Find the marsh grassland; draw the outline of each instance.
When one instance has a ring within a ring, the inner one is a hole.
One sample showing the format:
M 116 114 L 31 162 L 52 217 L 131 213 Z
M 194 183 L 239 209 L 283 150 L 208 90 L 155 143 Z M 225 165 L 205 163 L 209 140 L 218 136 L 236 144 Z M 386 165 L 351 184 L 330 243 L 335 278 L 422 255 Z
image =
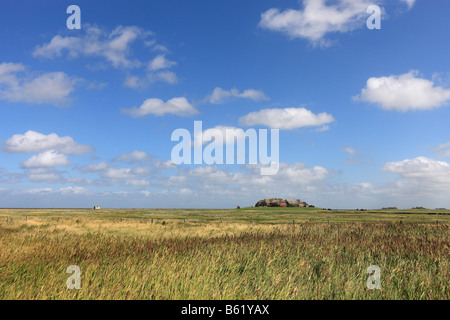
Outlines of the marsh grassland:
M 238 210 L 150 210 L 0 209 L 0 299 L 283 299 L 450 299 L 449 278 L 449 240 L 450 211 L 411 210 L 373 211 L 327 211 L 315 208 L 246 208 Z M 367 268 L 372 265 L 380 266 L 381 290 L 368 290 L 367 285 Z M 81 289 L 68 290 L 66 282 L 71 275 L 65 272 L 71 264 L 81 268 Z

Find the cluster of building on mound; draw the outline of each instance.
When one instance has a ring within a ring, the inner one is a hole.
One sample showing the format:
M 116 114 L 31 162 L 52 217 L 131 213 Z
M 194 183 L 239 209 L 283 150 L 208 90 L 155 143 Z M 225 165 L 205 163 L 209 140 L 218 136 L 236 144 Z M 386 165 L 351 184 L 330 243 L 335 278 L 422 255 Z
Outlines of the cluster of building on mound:
M 280 198 L 274 198 L 270 199 L 266 199 L 258 201 L 255 205 L 255 207 L 315 207 L 313 206 L 308 204 L 298 199 L 286 199 L 284 200 Z

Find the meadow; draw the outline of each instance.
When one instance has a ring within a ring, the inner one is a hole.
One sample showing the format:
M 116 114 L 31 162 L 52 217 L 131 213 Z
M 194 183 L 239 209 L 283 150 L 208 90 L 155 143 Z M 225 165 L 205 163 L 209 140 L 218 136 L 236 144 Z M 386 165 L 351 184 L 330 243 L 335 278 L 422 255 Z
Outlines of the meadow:
M 243 208 L 234 210 L 128 209 L 0 209 L 0 299 L 262 299 L 280 300 L 295 299 L 434 299 L 448 300 L 450 296 L 449 278 L 449 234 L 450 210 L 323 210 L 319 208 Z M 67 289 L 66 282 L 71 275 L 65 272 L 71 264 L 81 268 L 81 289 Z M 367 289 L 367 268 L 372 265 L 379 266 L 381 289 Z

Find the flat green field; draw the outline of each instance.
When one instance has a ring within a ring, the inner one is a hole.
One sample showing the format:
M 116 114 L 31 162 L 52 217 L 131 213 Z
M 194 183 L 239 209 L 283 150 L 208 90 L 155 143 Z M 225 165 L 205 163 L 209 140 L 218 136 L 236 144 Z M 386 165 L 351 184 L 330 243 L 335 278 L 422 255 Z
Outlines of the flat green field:
M 317 208 L 243 208 L 234 210 L 126 209 L 0 209 L 0 299 L 282 299 L 450 299 L 449 278 L 450 210 L 374 210 L 364 211 L 342 210 L 330 211 Z M 80 267 L 81 289 L 68 289 L 66 282 L 72 274 L 67 273 L 67 268 L 73 265 Z M 369 289 L 367 268 L 378 265 L 380 289 Z

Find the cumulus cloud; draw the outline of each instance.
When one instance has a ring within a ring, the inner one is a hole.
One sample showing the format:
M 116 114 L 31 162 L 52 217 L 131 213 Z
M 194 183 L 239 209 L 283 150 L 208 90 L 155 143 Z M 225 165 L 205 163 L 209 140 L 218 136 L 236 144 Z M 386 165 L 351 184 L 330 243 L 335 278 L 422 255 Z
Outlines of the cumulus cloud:
M 224 169 L 220 169 L 216 166 L 204 166 L 185 171 L 179 172 L 184 176 L 190 176 L 204 179 L 201 185 L 209 185 L 213 184 L 222 185 L 234 185 L 250 187 L 266 188 L 274 190 L 287 190 L 294 185 L 300 186 L 303 185 L 312 185 L 317 182 L 323 181 L 330 174 L 329 170 L 320 166 L 309 167 L 304 163 L 300 162 L 296 162 L 292 164 L 281 162 L 279 168 L 277 175 L 265 176 L 260 175 L 260 165 L 247 165 L 246 170 L 239 172 L 234 172 Z M 181 180 L 181 186 L 190 182 Z
M 75 194 L 73 195 L 84 194 L 88 192 L 90 192 L 86 189 L 81 187 L 76 187 L 71 186 L 67 187 L 64 187 L 59 189 L 58 192 L 62 194 L 63 195 L 70 195 Z
M 311 168 L 304 163 L 300 162 L 296 162 L 292 164 L 284 163 L 280 163 L 279 175 L 275 179 L 279 179 L 302 185 L 306 185 L 311 184 L 317 181 L 321 181 L 325 179 L 330 173 L 329 169 L 319 166 L 315 166 Z
M 15 134 L 4 143 L 3 147 L 3 151 L 11 153 L 34 153 L 55 150 L 62 154 L 73 155 L 77 155 L 92 152 L 94 148 L 87 145 L 80 145 L 69 136 L 59 137 L 55 132 L 47 135 L 34 131 L 30 130 L 23 134 Z
M 122 109 L 122 113 L 123 112 L 132 116 L 133 117 L 142 117 L 146 115 L 151 114 L 158 116 L 162 116 L 166 114 L 172 114 L 180 116 L 187 116 L 197 114 L 198 112 L 188 101 L 185 97 L 176 97 L 178 98 L 173 98 L 165 102 L 163 100 L 154 98 L 145 100 L 143 104 L 139 107 L 134 107 L 130 109 Z
M 150 71 L 154 71 L 162 69 L 166 69 L 176 65 L 176 62 L 168 60 L 164 55 L 159 55 L 156 57 L 149 63 L 148 68 Z
M 367 10 L 368 6 L 379 3 L 381 1 L 367 0 L 339 0 L 335 1 L 321 0 L 303 0 L 303 10 L 289 9 L 282 11 L 276 8 L 272 8 L 261 14 L 261 19 L 258 25 L 262 28 L 283 33 L 292 38 L 303 38 L 308 40 L 315 44 L 326 44 L 325 37 L 327 34 L 336 32 L 345 33 L 365 26 L 365 21 L 368 17 Z
M 148 72 L 146 76 L 141 77 L 139 76 L 131 75 L 127 76 L 124 82 L 124 85 L 130 88 L 137 89 L 144 89 L 149 85 L 156 82 L 164 82 L 170 84 L 174 84 L 178 82 L 178 78 L 176 74 L 171 71 L 166 70 L 159 72 Z
M 216 104 L 220 104 L 225 102 L 229 99 L 234 97 L 235 98 L 241 98 L 255 100 L 253 101 L 269 100 L 269 98 L 263 91 L 252 89 L 248 89 L 241 92 L 237 89 L 233 88 L 229 90 L 225 90 L 217 86 L 211 94 L 207 96 L 207 100 L 211 103 Z
M 141 177 L 149 175 L 150 171 L 148 168 L 143 167 L 140 167 L 136 168 L 109 168 L 102 173 L 103 178 L 116 179 L 130 179 L 138 177 Z
M 62 56 L 65 52 L 71 58 L 75 58 L 81 56 L 93 56 L 102 57 L 112 64 L 116 68 L 131 68 L 140 66 L 140 62 L 129 57 L 130 53 L 130 47 L 135 40 L 139 38 L 144 38 L 152 33 L 146 31 L 141 28 L 133 26 L 119 26 L 110 32 L 104 30 L 96 26 L 87 25 L 82 28 L 80 36 L 63 36 L 57 35 L 52 38 L 50 42 L 36 47 L 33 52 L 33 56 L 46 58 L 50 59 Z
M 119 26 L 111 31 L 106 30 L 94 25 L 86 25 L 78 32 L 79 36 L 66 36 L 56 35 L 47 43 L 36 47 L 33 52 L 33 56 L 42 58 L 51 59 L 57 58 L 65 55 L 71 59 L 81 57 L 89 57 L 100 58 L 101 62 L 94 66 L 87 64 L 91 68 L 96 69 L 100 67 L 103 68 L 108 64 L 112 65 L 114 68 L 127 70 L 127 76 L 124 82 L 125 86 L 136 89 L 142 89 L 155 82 L 165 82 L 171 84 L 177 83 L 178 79 L 174 72 L 167 70 L 177 63 L 167 59 L 165 55 L 169 52 L 165 47 L 157 44 L 155 40 L 148 40 L 146 39 L 154 33 L 135 26 Z M 132 48 L 139 43 L 145 47 L 150 47 L 154 51 L 161 51 L 165 53 L 156 56 L 148 62 L 143 62 L 133 56 Z M 130 70 L 136 69 L 144 70 L 145 76 L 141 76 L 129 74 Z
M 174 84 L 178 82 L 178 80 L 177 76 L 174 72 L 170 71 L 161 71 L 163 72 L 153 73 L 149 73 L 147 76 L 147 80 L 149 83 L 160 82 L 164 82 L 170 84 Z
M 319 194 L 322 189 L 325 180 L 332 172 L 320 166 L 309 167 L 303 163 L 298 162 L 293 164 L 281 163 L 278 173 L 272 176 L 264 176 L 260 175 L 259 165 L 245 165 L 238 171 L 234 171 L 227 168 L 220 168 L 216 166 L 203 166 L 190 169 L 184 168 L 179 171 L 178 175 L 160 181 L 160 185 L 167 188 L 169 195 L 177 193 L 182 189 L 191 189 L 193 196 L 188 199 L 192 202 L 200 204 L 203 197 L 203 206 L 215 207 L 220 206 L 230 207 L 225 203 L 231 199 L 235 200 L 234 207 L 238 204 L 253 205 L 258 199 L 270 197 L 285 197 L 300 198 L 307 201 L 315 201 L 311 195 Z
M 97 172 L 103 171 L 109 168 L 109 165 L 105 162 L 102 162 L 98 163 L 85 165 L 78 169 L 84 173 L 88 173 Z
M 385 183 L 375 184 L 364 181 L 350 184 L 333 181 L 334 171 L 318 165 L 310 166 L 301 162 L 288 163 L 282 162 L 276 175 L 272 176 L 260 176 L 259 165 L 246 165 L 236 168 L 212 166 L 179 167 L 174 176 L 160 175 L 156 176 L 146 167 L 130 168 L 114 168 L 108 167 L 99 172 L 105 182 L 104 186 L 119 184 L 124 188 L 139 188 L 136 192 L 120 189 L 121 191 L 98 191 L 69 186 L 59 189 L 36 189 L 29 194 L 70 195 L 80 194 L 77 204 L 89 202 L 85 205 L 91 205 L 90 201 L 103 202 L 105 206 L 140 207 L 149 206 L 147 197 L 151 194 L 159 199 L 159 203 L 169 203 L 175 207 L 234 207 L 238 205 L 253 205 L 257 200 L 270 197 L 298 198 L 320 207 L 341 208 L 377 208 L 391 205 L 406 208 L 418 205 L 434 208 L 448 206 L 448 192 L 450 192 L 450 164 L 423 157 L 387 163 L 381 172 L 396 174 L 398 179 Z M 31 181 L 53 183 L 78 183 L 72 178 L 66 179 L 62 176 L 63 172 L 48 168 L 29 168 L 26 173 Z M 9 205 L 36 200 L 25 196 L 26 190 L 0 189 L 0 192 Z M 68 206 L 69 197 L 47 197 L 46 202 L 55 201 Z M 350 152 L 358 150 L 352 148 L 343 148 Z M 174 196 L 178 199 L 177 203 L 173 203 Z M 234 199 L 231 205 L 229 199 Z
M 173 160 L 162 161 L 158 159 L 152 159 L 154 160 L 153 163 L 154 168 L 161 170 L 161 169 L 165 170 L 177 168 L 179 166 L 172 161 Z
M 53 169 L 45 168 L 32 168 L 26 171 L 26 173 L 30 181 L 39 183 L 43 182 L 50 183 L 62 183 L 66 181 L 64 177 L 62 172 Z
M 149 62 L 147 68 L 147 74 L 144 76 L 129 75 L 125 80 L 124 84 L 128 87 L 136 89 L 141 89 L 145 88 L 149 85 L 156 82 L 164 82 L 170 84 L 174 84 L 178 82 L 178 77 L 173 71 L 167 70 L 176 64 L 176 62 L 168 60 L 164 55 L 159 55 Z
M 413 71 L 400 75 L 394 75 L 376 78 L 376 77 L 369 78 L 366 85 L 366 88 L 362 89 L 361 94 L 354 99 L 379 104 L 384 110 L 393 110 L 405 112 L 411 110 L 428 110 L 442 106 L 450 102 L 450 89 L 444 89 L 443 87 L 437 86 L 432 81 L 418 77 L 418 71 Z
M 23 64 L 15 63 L 0 63 L 0 99 L 12 102 L 24 102 L 30 104 L 51 104 L 57 106 L 61 106 L 68 102 L 69 95 L 74 91 L 74 86 L 80 79 L 71 78 L 63 72 L 54 72 L 35 75 L 28 72 Z
M 431 191 L 436 193 L 437 189 L 440 193 L 449 191 L 450 187 L 450 164 L 447 162 L 434 160 L 426 157 L 419 157 L 412 159 L 408 159 L 401 161 L 387 163 L 382 169 L 383 172 L 390 172 L 399 175 L 402 179 L 397 183 L 404 188 L 413 189 L 417 192 L 424 192 Z
M 25 161 L 21 165 L 21 167 L 26 168 L 39 168 L 47 167 L 69 166 L 71 162 L 68 160 L 66 155 L 57 152 L 53 150 L 49 150 L 51 151 L 46 151 L 37 155 L 35 155 Z
M 252 112 L 240 118 L 239 121 L 241 124 L 246 126 L 263 125 L 267 126 L 273 129 L 283 129 L 287 130 L 304 127 L 317 126 L 321 126 L 335 121 L 332 115 L 327 113 L 323 113 L 315 114 L 309 110 L 304 108 L 285 108 L 283 109 L 277 108 L 271 109 L 264 109 L 256 112 Z
M 35 195 L 36 194 L 48 194 L 52 192 L 54 190 L 51 188 L 33 188 L 31 189 L 26 189 L 22 191 L 22 193 L 27 194 Z

